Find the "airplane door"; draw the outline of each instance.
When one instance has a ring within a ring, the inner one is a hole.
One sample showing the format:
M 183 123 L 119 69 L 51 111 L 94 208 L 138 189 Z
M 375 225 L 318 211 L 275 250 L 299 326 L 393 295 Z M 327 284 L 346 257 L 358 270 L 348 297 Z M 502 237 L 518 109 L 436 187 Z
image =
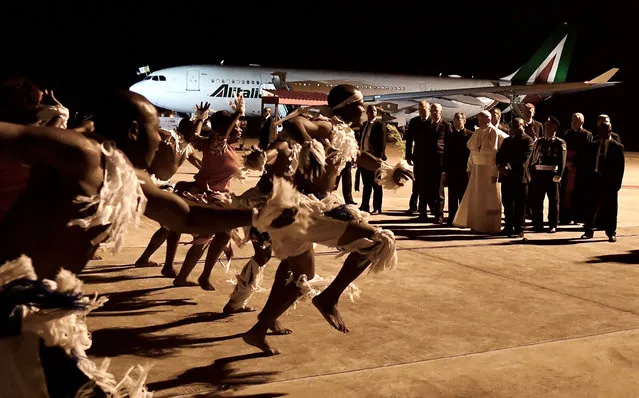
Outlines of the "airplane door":
M 191 70 L 187 70 L 187 85 L 186 90 L 189 91 L 198 91 L 200 90 L 199 79 L 199 70 L 197 69 L 193 69 Z

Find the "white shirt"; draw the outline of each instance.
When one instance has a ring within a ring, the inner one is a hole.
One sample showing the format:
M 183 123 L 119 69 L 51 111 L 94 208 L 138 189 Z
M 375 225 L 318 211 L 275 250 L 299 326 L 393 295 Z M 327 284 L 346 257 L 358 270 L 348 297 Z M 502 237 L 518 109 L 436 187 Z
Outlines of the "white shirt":
M 371 122 L 371 120 L 367 121 L 367 124 L 365 130 L 362 135 L 361 142 L 361 146 L 360 150 L 365 152 L 369 152 L 371 151 L 370 144 L 370 133 L 374 124 L 377 119 L 373 119 Z
M 600 140 L 600 144 L 598 150 L 596 159 L 596 163 L 595 172 L 598 172 L 599 164 L 599 159 L 601 154 L 602 146 L 604 147 L 604 159 L 607 158 L 607 154 L 609 146 L 610 141 L 612 140 L 612 136 L 609 136 L 609 138 L 605 140 Z

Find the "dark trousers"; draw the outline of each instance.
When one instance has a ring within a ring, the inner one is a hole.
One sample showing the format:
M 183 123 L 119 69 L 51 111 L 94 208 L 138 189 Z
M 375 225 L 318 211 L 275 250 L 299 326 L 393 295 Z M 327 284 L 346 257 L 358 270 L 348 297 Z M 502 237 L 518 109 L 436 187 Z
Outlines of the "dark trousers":
M 559 200 L 559 183 L 553 181 L 554 172 L 550 171 L 542 171 L 536 170 L 532 177 L 529 200 L 529 204 L 532 211 L 532 221 L 535 228 L 543 228 L 543 204 L 546 194 L 549 200 L 549 211 L 548 220 L 549 228 L 556 228 L 558 224 L 560 203 Z
M 259 136 L 259 141 L 258 145 L 260 149 L 265 150 L 267 149 L 270 143 L 270 130 L 261 129 Z
M 373 210 L 378 210 L 381 212 L 382 208 L 383 192 L 383 188 L 379 185 L 374 182 L 375 172 L 369 170 L 361 169 L 360 170 L 363 187 L 362 198 L 362 202 L 360 208 L 365 211 L 369 211 L 370 207 L 369 206 L 371 193 L 373 193 Z
M 412 184 L 412 191 L 409 202 L 409 210 L 417 211 L 418 207 L 419 193 L 420 182 L 422 177 L 421 171 L 418 163 L 414 161 L 413 172 L 414 176 L 414 180 Z
M 458 209 L 459 205 L 461 202 L 468 184 L 468 173 L 464 170 L 447 173 L 449 213 L 448 218 L 448 222 L 451 223 L 454 219 Z
M 352 193 L 352 187 L 353 189 L 352 181 L 352 177 L 351 162 L 347 162 L 344 168 L 341 173 L 336 180 L 336 186 L 340 184 L 340 180 L 342 184 L 342 191 L 344 199 L 346 203 L 353 202 Z
M 437 218 L 443 217 L 443 209 L 445 202 L 445 196 L 444 187 L 442 183 L 442 176 L 443 156 L 440 154 L 430 155 L 430 160 L 422 162 L 424 166 L 420 171 L 422 174 L 419 193 L 420 200 L 419 207 L 419 212 L 421 217 L 427 217 L 426 204 L 429 207 L 433 215 Z
M 604 229 L 607 236 L 616 236 L 618 205 L 618 191 L 608 186 L 601 176 L 597 175 L 591 183 L 589 191 L 589 199 L 586 203 L 585 222 L 585 231 L 591 233 L 595 230 L 595 221 L 596 219 L 598 225 Z
M 518 234 L 523 232 L 525 223 L 526 203 L 528 192 L 528 184 L 521 182 L 521 179 L 516 180 L 504 179 L 501 183 L 502 203 L 504 208 L 505 222 L 504 230 Z

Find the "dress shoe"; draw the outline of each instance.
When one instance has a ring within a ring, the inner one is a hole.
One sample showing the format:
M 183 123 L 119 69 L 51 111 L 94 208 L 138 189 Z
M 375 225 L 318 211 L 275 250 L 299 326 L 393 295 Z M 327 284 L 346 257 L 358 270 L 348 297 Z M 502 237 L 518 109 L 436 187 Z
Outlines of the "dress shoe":
M 438 216 L 440 217 L 436 217 L 434 223 L 437 224 L 442 224 L 444 223 L 443 218 L 444 217 Z
M 613 243 L 617 241 L 617 239 L 615 235 L 612 235 L 608 237 L 608 241 Z
M 357 205 L 357 202 L 356 202 L 352 200 L 347 200 L 349 201 L 345 201 L 345 204 L 350 205 Z
M 381 214 L 381 211 L 377 209 L 375 209 L 371 212 L 369 213 L 372 215 L 377 215 Z
M 593 238 L 594 234 L 591 232 L 588 232 L 584 233 L 581 237 L 581 239 L 589 239 Z
M 417 213 L 417 210 L 415 209 L 410 209 L 406 210 L 405 214 L 409 215 L 413 215 Z
M 553 234 L 556 233 L 557 230 L 556 227 L 551 227 L 548 232 L 549 233 Z

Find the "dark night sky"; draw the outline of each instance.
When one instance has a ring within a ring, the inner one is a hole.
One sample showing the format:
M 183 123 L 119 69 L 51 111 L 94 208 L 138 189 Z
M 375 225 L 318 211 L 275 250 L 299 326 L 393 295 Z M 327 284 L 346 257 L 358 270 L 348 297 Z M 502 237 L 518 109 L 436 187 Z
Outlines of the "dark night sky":
M 264 66 L 418 74 L 423 75 L 456 74 L 478 78 L 498 78 L 511 73 L 528 59 L 561 22 L 565 21 L 577 27 L 578 35 L 568 75 L 569 82 L 587 80 L 613 67 L 622 68 L 614 79 L 625 82 L 619 87 L 554 97 L 538 106 L 539 119 L 554 113 L 567 127 L 571 112 L 580 111 L 586 115 L 586 127 L 592 130 L 596 114 L 607 113 L 629 149 L 639 150 L 639 136 L 632 131 L 630 102 L 636 86 L 637 62 L 633 60 L 637 37 L 629 9 L 610 1 L 595 3 L 581 2 L 577 8 L 566 1 L 531 1 L 489 2 L 484 6 L 432 1 L 398 2 L 327 1 L 295 2 L 277 1 L 248 2 L 214 1 L 150 2 L 61 2 L 37 3 L 21 1 L 3 7 L 3 34 L 1 70 L 6 73 L 27 74 L 45 86 L 52 87 L 61 101 L 71 107 L 79 103 L 86 92 L 101 85 L 127 87 L 137 80 L 135 68 L 148 64 L 154 69 L 185 64 L 215 63 L 225 60 L 225 65 L 260 64 Z

